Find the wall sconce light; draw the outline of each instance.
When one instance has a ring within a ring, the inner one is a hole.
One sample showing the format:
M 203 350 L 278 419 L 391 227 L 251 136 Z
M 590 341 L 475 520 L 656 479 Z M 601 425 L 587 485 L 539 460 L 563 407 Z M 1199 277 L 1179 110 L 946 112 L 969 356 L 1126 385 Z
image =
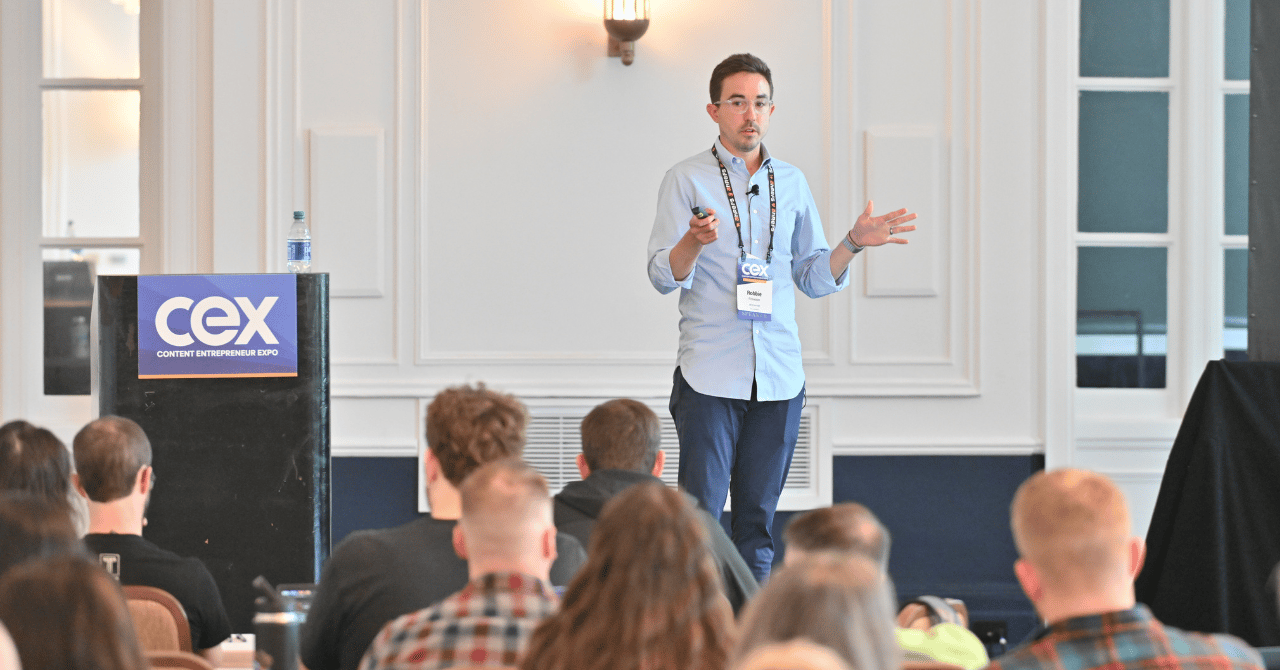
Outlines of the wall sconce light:
M 608 56 L 615 57 L 620 56 L 624 65 L 629 65 L 633 62 L 635 54 L 635 42 L 648 30 L 650 13 L 649 0 L 604 0 L 604 24 L 609 35 L 608 48 Z

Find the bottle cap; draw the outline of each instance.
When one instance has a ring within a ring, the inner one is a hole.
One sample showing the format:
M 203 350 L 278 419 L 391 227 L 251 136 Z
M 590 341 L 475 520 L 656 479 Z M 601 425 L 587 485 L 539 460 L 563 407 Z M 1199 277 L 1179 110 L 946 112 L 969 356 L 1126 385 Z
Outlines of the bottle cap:
M 293 218 L 296 220 L 305 219 L 304 211 L 293 211 Z

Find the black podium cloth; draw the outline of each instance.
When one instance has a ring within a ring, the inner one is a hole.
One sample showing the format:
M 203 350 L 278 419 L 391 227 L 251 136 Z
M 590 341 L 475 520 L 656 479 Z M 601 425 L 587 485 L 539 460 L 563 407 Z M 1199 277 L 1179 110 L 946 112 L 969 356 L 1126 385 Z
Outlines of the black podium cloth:
M 137 276 L 99 276 L 99 412 L 132 418 L 146 431 L 152 445 L 155 483 L 143 536 L 166 550 L 203 560 L 216 581 L 234 632 L 251 633 L 256 593 L 251 581 L 260 574 L 273 584 L 317 582 L 329 548 L 330 496 L 329 284 L 327 274 L 297 275 L 298 377 L 140 379 L 138 375 Z
M 1208 365 L 1194 393 L 1169 457 L 1148 532 L 1146 565 L 1136 581 L 1137 597 L 1163 622 L 1187 630 L 1231 633 L 1256 646 L 1280 646 L 1280 629 L 1276 597 L 1267 584 L 1270 573 L 1280 558 L 1280 363 L 1214 361 Z

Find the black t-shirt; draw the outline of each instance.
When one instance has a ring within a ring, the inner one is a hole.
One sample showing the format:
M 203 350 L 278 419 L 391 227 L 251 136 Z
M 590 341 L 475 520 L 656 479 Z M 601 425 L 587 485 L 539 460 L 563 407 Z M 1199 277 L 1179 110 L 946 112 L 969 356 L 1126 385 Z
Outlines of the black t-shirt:
M 467 562 L 456 555 L 452 542 L 452 533 L 457 521 L 424 517 L 395 528 L 353 532 L 337 546 L 324 566 L 320 585 L 301 632 L 300 656 L 309 670 L 356 670 L 370 643 L 388 622 L 402 615 L 428 607 L 462 589 L 469 582 Z M 566 585 L 586 559 L 586 553 L 574 537 L 559 533 L 557 537 L 558 557 L 551 567 L 551 580 L 554 585 Z
M 216 646 L 231 635 L 231 626 L 215 583 L 206 566 L 196 558 L 183 558 L 159 547 L 139 535 L 123 534 L 88 534 L 83 540 L 91 553 L 97 555 L 104 568 L 116 575 L 122 584 L 156 587 L 171 594 L 183 605 L 191 630 L 193 648 L 200 650 Z

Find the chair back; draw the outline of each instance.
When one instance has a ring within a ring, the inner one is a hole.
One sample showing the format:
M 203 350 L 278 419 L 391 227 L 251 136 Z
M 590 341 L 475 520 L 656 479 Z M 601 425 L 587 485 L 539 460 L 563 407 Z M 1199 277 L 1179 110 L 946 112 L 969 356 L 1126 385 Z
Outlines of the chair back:
M 147 586 L 125 585 L 123 589 L 139 640 L 144 651 L 180 651 L 189 653 L 193 651 L 190 626 L 183 608 L 175 597 L 162 589 Z
M 188 651 L 147 651 L 145 655 L 152 669 L 168 668 L 184 670 L 215 670 L 213 665 L 201 656 Z

